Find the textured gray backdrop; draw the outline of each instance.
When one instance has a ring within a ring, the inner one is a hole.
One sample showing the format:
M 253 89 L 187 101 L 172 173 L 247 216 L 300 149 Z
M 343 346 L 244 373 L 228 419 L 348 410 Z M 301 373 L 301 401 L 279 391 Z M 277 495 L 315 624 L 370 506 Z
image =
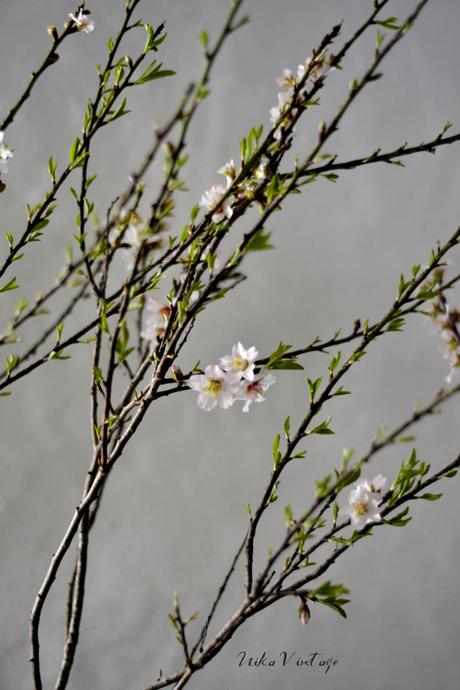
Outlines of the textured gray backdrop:
M 198 410 L 193 393 L 167 400 L 151 413 L 112 477 L 92 540 L 88 590 L 80 648 L 70 686 L 72 690 L 142 690 L 160 670 L 173 671 L 180 657 L 167 617 L 173 589 L 181 592 L 184 611 L 204 611 L 246 527 L 246 503 L 256 501 L 271 465 L 271 442 L 285 415 L 299 416 L 304 400 L 303 375 L 281 372 L 267 402 L 242 415 L 239 409 L 207 415 Z M 280 339 L 298 345 L 350 326 L 356 317 L 375 318 L 390 301 L 400 272 L 425 259 L 436 239 L 444 239 L 459 222 L 460 149 L 454 147 L 408 160 L 406 169 L 383 165 L 345 174 L 337 186 L 323 181 L 288 202 L 285 213 L 271 222 L 277 251 L 250 258 L 251 277 L 228 301 L 209 311 L 184 355 L 184 368 L 195 360 L 214 361 L 238 340 L 269 352 Z M 413 508 L 415 519 L 406 529 L 381 529 L 338 563 L 331 577 L 353 589 L 348 622 L 328 610 L 315 608 L 307 630 L 298 625 L 295 601 L 278 604 L 239 631 L 217 659 L 189 684 L 196 690 L 306 690 L 456 689 L 460 686 L 458 582 L 459 569 L 457 483 L 448 483 L 446 500 Z M 87 407 L 89 372 L 86 351 L 73 348 L 71 361 L 47 365 L 16 388 L 14 395 L 1 403 L 2 480 L 0 486 L 0 690 L 31 689 L 28 664 L 27 626 L 32 600 L 79 496 L 91 448 Z M 253 22 L 228 43 L 214 75 L 211 93 L 191 131 L 191 161 L 186 172 L 190 192 L 182 198 L 175 222 L 182 228 L 189 208 L 216 179 L 216 168 L 238 154 L 238 141 L 251 125 L 268 121 L 268 110 L 276 102 L 276 77 L 285 66 L 296 67 L 334 22 L 343 17 L 345 34 L 354 28 L 372 4 L 366 0 L 247 0 Z M 460 126 L 458 77 L 460 4 L 454 0 L 432 0 L 414 29 L 385 63 L 385 79 L 366 90 L 329 148 L 344 155 L 367 154 L 377 147 L 432 138 L 447 119 Z M 336 464 L 343 446 L 364 450 L 379 424 L 393 424 L 411 411 L 416 401 L 428 401 L 448 373 L 431 326 L 418 321 L 376 345 L 347 381 L 354 395 L 334 406 L 336 436 L 318 440 L 307 464 L 291 469 L 282 487 L 280 505 L 302 506 L 311 497 L 312 482 Z M 23 203 L 37 201 L 47 187 L 46 161 L 51 152 L 61 161 L 81 124 L 82 104 L 95 87 L 95 63 L 102 60 L 107 37 L 119 22 L 122 0 L 100 0 L 94 4 L 95 33 L 77 36 L 62 47 L 60 62 L 49 72 L 10 130 L 6 141 L 15 149 L 7 191 L 0 197 L 2 230 L 23 228 Z M 163 50 L 166 65 L 177 70 L 178 77 L 131 93 L 132 114 L 100 139 L 100 177 L 94 188 L 100 211 L 127 180 L 149 140 L 152 120 L 162 121 L 175 104 L 185 83 L 200 70 L 199 30 L 216 31 L 229 3 L 225 0 L 161 0 L 144 3 L 143 18 L 155 24 L 167 18 L 169 38 Z M 5 111 L 48 46 L 47 24 L 60 24 L 74 5 L 67 0 L 0 0 L 0 109 Z M 66 198 L 43 246 L 33 247 L 18 272 L 21 296 L 31 295 L 55 274 L 72 231 L 74 208 Z M 342 74 L 332 75 L 320 112 L 310 112 L 298 136 L 298 151 L 306 149 L 319 119 L 331 114 L 344 95 L 348 79 L 363 72 L 372 51 L 372 35 L 353 50 Z M 435 464 L 447 463 L 458 450 L 458 407 L 453 404 L 417 431 L 420 454 Z M 320 652 L 339 659 L 338 666 L 326 676 L 317 669 L 239 669 L 236 654 L 245 648 L 251 653 Z M 70 563 L 56 588 L 42 621 L 43 672 L 50 688 L 56 672 L 63 636 L 63 601 Z M 406 449 L 400 448 L 381 457 L 375 468 L 392 476 Z M 319 376 L 327 360 L 317 356 L 306 361 L 307 374 Z M 393 1 L 387 14 L 404 16 L 413 5 L 407 0 Z M 280 516 L 264 530 L 266 545 L 280 536 Z M 220 615 L 231 612 L 242 592 L 238 585 Z M 9 312 L 1 305 L 2 323 Z

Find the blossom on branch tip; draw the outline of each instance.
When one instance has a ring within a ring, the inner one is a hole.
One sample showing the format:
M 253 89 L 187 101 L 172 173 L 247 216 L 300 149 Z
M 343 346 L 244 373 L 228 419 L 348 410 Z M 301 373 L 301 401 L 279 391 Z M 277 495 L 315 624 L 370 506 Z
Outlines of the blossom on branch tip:
M 258 354 L 258 352 L 254 346 L 246 350 L 242 344 L 239 342 L 233 346 L 231 355 L 227 355 L 221 358 L 219 362 L 220 367 L 225 371 L 238 373 L 241 377 L 249 381 L 253 381 L 255 376 L 254 372 L 255 364 Z
M 265 399 L 264 395 L 268 388 L 274 384 L 276 380 L 274 376 L 265 370 L 262 370 L 249 381 L 243 379 L 240 383 L 237 399 L 244 401 L 243 412 L 248 412 L 251 403 L 255 402 L 262 403 Z
M 94 29 L 94 21 L 90 17 L 90 11 L 80 8 L 78 13 L 76 16 L 69 12 L 69 16 L 72 20 L 76 26 L 78 31 L 81 31 L 87 34 L 91 33 Z
M 213 223 L 219 223 L 226 218 L 228 219 L 232 217 L 233 213 L 232 204 L 232 198 L 230 197 L 221 202 L 222 197 L 226 194 L 226 189 L 220 184 L 213 186 L 202 195 L 199 205 L 209 211 L 213 210 L 212 219 Z
M 229 373 L 224 371 L 217 365 L 211 365 L 206 367 L 204 374 L 195 374 L 190 377 L 189 382 L 190 388 L 198 393 L 197 405 L 204 411 L 210 411 L 218 406 L 224 409 L 230 408 L 233 404 L 236 398 L 235 394 L 238 388 L 240 378 L 238 374 Z
M 351 523 L 354 528 L 359 529 L 363 528 L 366 524 L 381 520 L 379 509 L 380 498 L 379 493 L 386 483 L 386 478 L 379 474 L 370 482 L 367 480 L 361 480 L 350 493 L 348 499 L 348 505 L 344 511 L 351 519 Z
M 7 166 L 7 160 L 13 158 L 14 154 L 3 142 L 4 138 L 4 132 L 0 130 L 0 173 L 7 174 L 8 171 Z

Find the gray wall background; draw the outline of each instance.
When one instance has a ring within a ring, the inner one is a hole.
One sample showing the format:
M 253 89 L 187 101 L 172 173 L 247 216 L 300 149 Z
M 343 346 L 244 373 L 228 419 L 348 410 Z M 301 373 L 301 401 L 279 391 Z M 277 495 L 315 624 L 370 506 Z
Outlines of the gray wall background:
M 183 610 L 204 613 L 244 532 L 247 502 L 256 503 L 271 467 L 271 443 L 287 413 L 297 420 L 304 404 L 303 375 L 281 372 L 267 402 L 242 415 L 239 409 L 207 415 L 198 410 L 192 393 L 166 400 L 153 410 L 112 476 L 93 541 L 80 649 L 70 685 L 71 690 L 140 690 L 154 680 L 159 669 L 174 671 L 179 662 L 179 649 L 166 618 L 174 589 L 181 593 Z M 453 146 L 433 156 L 423 155 L 407 160 L 407 167 L 377 166 L 344 174 L 337 185 L 321 182 L 289 202 L 270 224 L 277 250 L 250 258 L 250 278 L 229 300 L 208 311 L 184 355 L 184 369 L 199 357 L 204 362 L 214 362 L 239 339 L 269 353 L 280 339 L 300 346 L 318 335 L 328 337 L 338 326 L 347 331 L 356 317 L 375 319 L 390 302 L 400 273 L 416 262 L 423 263 L 436 240 L 444 240 L 458 223 L 459 150 Z M 382 529 L 340 560 L 330 577 L 352 588 L 348 622 L 318 606 L 307 630 L 298 625 L 295 600 L 281 603 L 251 621 L 190 685 L 193 689 L 300 690 L 311 687 L 327 690 L 456 689 L 460 683 L 458 648 L 458 488 L 455 480 L 447 484 L 443 501 L 413 507 L 414 521 L 404 529 Z M 88 350 L 74 348 L 68 363 L 51 363 L 26 379 L 1 406 L 2 481 L 0 485 L 0 690 L 30 689 L 26 627 L 33 598 L 80 495 L 90 451 Z M 232 156 L 237 158 L 239 140 L 253 124 L 268 123 L 269 108 L 276 102 L 276 77 L 286 65 L 295 68 L 337 19 L 343 18 L 345 37 L 372 6 L 363 0 L 247 0 L 246 7 L 253 21 L 227 44 L 214 75 L 211 94 L 190 132 L 191 161 L 186 171 L 190 192 L 182 197 L 174 222 L 182 228 L 190 207 L 217 178 L 215 170 Z M 384 64 L 385 79 L 366 90 L 328 148 L 346 157 L 433 137 L 447 119 L 459 125 L 458 49 L 459 3 L 454 0 L 432 0 L 415 27 Z M 288 502 L 298 509 L 311 500 L 313 481 L 337 465 L 343 446 L 365 450 L 379 424 L 392 425 L 411 412 L 416 401 L 429 401 L 448 373 L 430 324 L 411 320 L 404 334 L 389 335 L 372 349 L 346 382 L 354 395 L 331 407 L 336 435 L 313 443 L 308 461 L 290 469 L 281 489 L 279 503 L 263 530 L 264 544 L 275 543 L 282 531 L 281 508 Z M 24 201 L 37 202 L 49 183 L 45 164 L 51 152 L 61 162 L 81 124 L 83 103 L 96 87 L 95 63 L 102 61 L 106 39 L 118 24 L 123 2 L 101 0 L 94 4 L 95 33 L 77 36 L 63 47 L 59 63 L 49 72 L 8 133 L 7 143 L 15 149 L 6 192 L 0 197 L 2 230 L 24 227 Z M 100 176 L 93 190 L 101 212 L 126 181 L 150 139 L 152 120 L 165 120 L 187 81 L 200 71 L 199 30 L 216 31 L 229 5 L 226 0 L 144 2 L 143 18 L 155 24 L 167 18 L 169 34 L 162 56 L 179 76 L 129 94 L 132 114 L 102 136 L 98 145 Z M 74 5 L 66 0 L 0 0 L 1 110 L 5 111 L 48 46 L 47 24 L 60 24 Z M 30 296 L 56 273 L 73 229 L 74 210 L 67 193 L 45 242 L 31 249 L 17 276 L 22 288 L 13 297 Z M 321 108 L 308 114 L 298 136 L 297 151 L 306 150 L 319 119 L 330 117 L 343 98 L 349 79 L 362 73 L 372 53 L 373 31 L 351 52 L 343 73 L 332 75 Z M 440 467 L 458 452 L 458 408 L 455 402 L 416 431 L 420 455 Z M 51 688 L 60 658 L 66 585 L 73 558 L 69 558 L 44 615 L 41 642 L 44 675 Z M 317 669 L 239 669 L 236 654 L 245 648 L 251 653 L 320 652 L 339 659 L 337 668 L 325 676 Z M 379 458 L 374 467 L 392 477 L 408 449 L 400 447 Z M 319 356 L 304 361 L 310 377 L 322 374 L 328 360 Z M 241 595 L 238 579 L 218 622 L 234 609 Z M 394 0 L 386 14 L 406 16 L 413 2 Z M 2 324 L 10 311 L 1 305 Z

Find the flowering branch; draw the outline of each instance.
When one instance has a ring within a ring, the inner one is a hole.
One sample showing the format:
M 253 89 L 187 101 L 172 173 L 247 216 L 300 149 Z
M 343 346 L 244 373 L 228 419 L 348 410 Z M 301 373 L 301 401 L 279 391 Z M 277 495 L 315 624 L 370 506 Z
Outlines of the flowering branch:
M 329 570 L 340 555 L 379 524 L 404 525 L 408 511 L 393 513 L 410 500 L 435 500 L 439 495 L 422 493 L 429 485 L 454 474 L 460 458 L 428 477 L 429 466 L 412 453 L 385 494 L 385 478 L 361 479 L 350 492 L 347 508 L 339 508 L 337 496 L 360 477 L 361 470 L 381 450 L 401 440 L 405 432 L 460 391 L 460 386 L 441 392 L 429 405 L 417 410 L 390 433 L 376 437 L 360 461 L 350 464 L 351 454 L 344 457 L 341 469 L 317 482 L 315 499 L 297 520 L 286 507 L 287 532 L 259 572 L 255 568 L 260 523 L 277 498 L 282 474 L 293 460 L 306 456 L 300 446 L 314 435 L 331 435 L 331 418 L 317 418 L 331 399 L 348 394 L 341 384 L 352 367 L 366 354 L 369 346 L 386 333 L 402 330 L 405 315 L 426 313 L 427 301 L 438 324 L 455 342 L 456 356 L 460 339 L 457 313 L 450 309 L 444 294 L 460 280 L 460 274 L 445 282 L 443 271 L 447 256 L 460 242 L 460 227 L 445 243 L 434 248 L 427 266 L 413 266 L 409 278 L 401 276 L 395 299 L 380 319 L 372 324 L 356 320 L 351 331 L 298 348 L 282 343 L 270 355 L 259 357 L 258 349 L 236 342 L 231 351 L 202 368 L 199 362 L 184 374 L 179 358 L 199 321 L 201 312 L 229 294 L 247 278 L 243 272 L 248 253 L 271 248 L 266 224 L 289 196 L 322 176 L 336 181 L 336 172 L 379 162 L 402 165 L 400 158 L 458 142 L 460 134 L 445 137 L 449 123 L 433 141 L 341 161 L 323 150 L 365 87 L 381 78 L 380 65 L 415 22 L 428 0 L 421 0 L 403 23 L 379 17 L 389 0 L 375 0 L 371 14 L 334 54 L 328 52 L 338 40 L 342 26 L 334 25 L 294 74 L 287 68 L 279 79 L 278 105 L 271 109 L 271 127 L 263 135 L 263 126 L 255 127 L 241 141 L 239 163 L 231 159 L 217 171 L 226 180 L 205 191 L 180 233 L 173 234 L 173 214 L 178 193 L 186 190 L 182 175 L 192 121 L 208 94 L 212 69 L 228 37 L 249 20 L 239 15 L 243 0 L 235 0 L 214 43 L 203 31 L 204 68 L 196 84 L 189 85 L 174 113 L 163 127 L 156 127 L 151 144 L 127 186 L 108 207 L 104 222 L 94 221 L 96 234 L 89 234 L 95 203 L 90 197 L 94 137 L 105 126 L 127 114 L 127 89 L 175 74 L 154 60 L 146 68 L 144 63 L 166 38 L 163 23 L 155 29 L 132 18 L 140 0 L 128 0 L 116 39 L 109 39 L 106 65 L 100 69 L 97 90 L 85 114 L 81 136 L 74 140 L 67 164 L 59 176 L 53 157 L 48 164 L 52 185 L 41 202 L 28 210 L 27 226 L 18 238 L 7 232 L 9 251 L 0 270 L 0 279 L 31 242 L 39 240 L 55 209 L 59 191 L 75 169 L 81 172 L 79 191 L 71 190 L 77 205 L 78 259 L 70 254 L 58 279 L 30 304 L 22 299 L 0 339 L 0 345 L 16 344 L 20 327 L 39 315 L 64 288 L 72 286 L 78 289 L 21 355 L 9 355 L 0 378 L 0 391 L 6 396 L 11 386 L 51 359 L 66 359 L 70 346 L 92 343 L 90 398 L 93 450 L 80 501 L 53 556 L 34 603 L 30 623 L 31 661 L 35 690 L 43 690 L 39 637 L 42 612 L 63 560 L 78 535 L 74 568 L 68 593 L 65 641 L 55 690 L 67 688 L 77 648 L 84 605 L 90 536 L 109 476 L 154 403 L 177 392 L 195 390 L 199 407 L 208 412 L 241 402 L 244 413 L 263 399 L 275 382 L 272 370 L 303 369 L 297 358 L 354 343 L 347 356 L 335 351 L 322 378 L 307 380 L 309 405 L 296 430 L 288 416 L 283 424 L 285 447 L 278 433 L 273 446 L 273 469 L 255 510 L 249 507 L 249 526 L 195 640 L 187 626 L 196 617 L 184 618 L 175 594 L 170 619 L 183 652 L 183 669 L 157 680 L 149 690 L 173 685 L 179 690 L 218 653 L 242 624 L 255 614 L 287 596 L 298 597 L 300 621 L 306 626 L 311 616 L 309 602 L 325 604 L 344 616 L 348 589 L 327 581 L 310 590 L 305 587 Z M 281 167 L 295 143 L 295 127 L 305 112 L 316 104 L 334 69 L 340 69 L 349 51 L 368 29 L 376 26 L 394 32 L 390 37 L 378 31 L 374 56 L 363 75 L 351 82 L 346 96 L 330 121 L 321 123 L 309 153 L 286 170 Z M 52 27 L 53 48 L 0 128 L 0 170 L 13 154 L 3 142 L 3 133 L 57 54 L 55 49 L 69 33 L 92 33 L 94 26 L 84 2 L 71 17 L 61 36 Z M 245 558 L 245 593 L 243 601 L 217 634 L 208 641 L 209 630 L 241 556 Z M 117 55 L 127 32 L 142 27 L 146 30 L 146 44 L 134 57 Z M 94 309 L 79 328 L 64 339 L 62 335 L 67 317 L 88 297 Z M 144 178 L 164 148 L 165 171 L 157 192 L 150 194 Z M 302 569 L 311 567 L 310 554 L 327 545 L 334 551 L 294 583 L 289 578 Z M 260 217 L 235 237 L 236 225 L 257 205 Z M 121 258 L 125 277 L 115 283 L 113 268 Z M 18 287 L 15 277 L 0 288 L 3 293 Z M 224 258 L 222 246 L 226 237 L 232 248 Z M 42 348 L 56 330 L 54 347 Z M 340 534 L 350 526 L 354 528 L 350 537 Z M 146 221 L 141 209 L 147 203 Z M 283 567 L 277 564 L 287 554 Z

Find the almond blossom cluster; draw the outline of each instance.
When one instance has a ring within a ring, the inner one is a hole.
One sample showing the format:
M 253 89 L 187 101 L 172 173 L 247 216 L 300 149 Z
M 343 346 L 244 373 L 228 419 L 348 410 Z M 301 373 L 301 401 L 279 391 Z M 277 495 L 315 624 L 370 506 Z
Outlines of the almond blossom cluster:
M 243 184 L 237 186 L 233 194 L 222 200 L 227 191 L 237 177 L 237 171 L 233 158 L 224 165 L 219 168 L 217 172 L 225 177 L 227 181 L 227 189 L 221 184 L 214 185 L 202 195 L 199 205 L 207 212 L 213 211 L 212 218 L 213 223 L 219 223 L 226 219 L 230 219 L 233 214 L 233 207 L 236 201 L 247 199 L 254 199 L 259 185 L 267 179 L 269 175 L 268 166 L 265 161 L 261 161 L 255 170 L 252 177 L 248 180 L 246 179 Z
M 344 511 L 351 519 L 351 525 L 356 529 L 361 529 L 367 524 L 376 521 L 381 521 L 381 516 L 379 511 L 379 507 L 381 500 L 381 493 L 386 484 L 387 480 L 382 474 L 378 474 L 371 482 L 365 479 L 360 480 L 349 494 L 348 500 L 348 504 Z
M 326 72 L 335 68 L 331 66 L 335 59 L 333 55 L 328 56 L 323 52 L 316 56 L 311 56 L 306 59 L 305 63 L 299 65 L 295 76 L 290 69 L 284 69 L 282 75 L 276 79 L 277 83 L 282 89 L 277 95 L 278 101 L 277 106 L 272 107 L 270 111 L 270 121 L 274 127 L 282 117 L 282 120 L 274 133 L 275 140 L 280 140 L 284 130 L 293 120 L 293 114 L 292 109 L 294 93 L 295 89 L 308 71 L 307 83 L 310 82 L 312 86 L 325 76 Z M 301 105 L 301 97 L 299 93 L 298 97 L 300 100 L 298 105 Z
M 4 137 L 4 132 L 0 130 L 0 174 L 7 174 L 8 170 L 7 161 L 13 157 L 13 152 L 3 143 Z
M 264 395 L 268 388 L 275 383 L 275 379 L 268 371 L 261 369 L 257 371 L 256 362 L 258 351 L 253 347 L 247 349 L 239 342 L 232 347 L 232 353 L 221 358 L 218 365 L 210 365 L 205 368 L 204 374 L 195 374 L 190 377 L 189 382 L 190 388 L 198 393 L 197 404 L 203 411 L 210 411 L 218 406 L 228 410 L 236 400 L 244 401 L 243 412 L 248 412 L 251 402 L 261 402 L 265 399 Z

